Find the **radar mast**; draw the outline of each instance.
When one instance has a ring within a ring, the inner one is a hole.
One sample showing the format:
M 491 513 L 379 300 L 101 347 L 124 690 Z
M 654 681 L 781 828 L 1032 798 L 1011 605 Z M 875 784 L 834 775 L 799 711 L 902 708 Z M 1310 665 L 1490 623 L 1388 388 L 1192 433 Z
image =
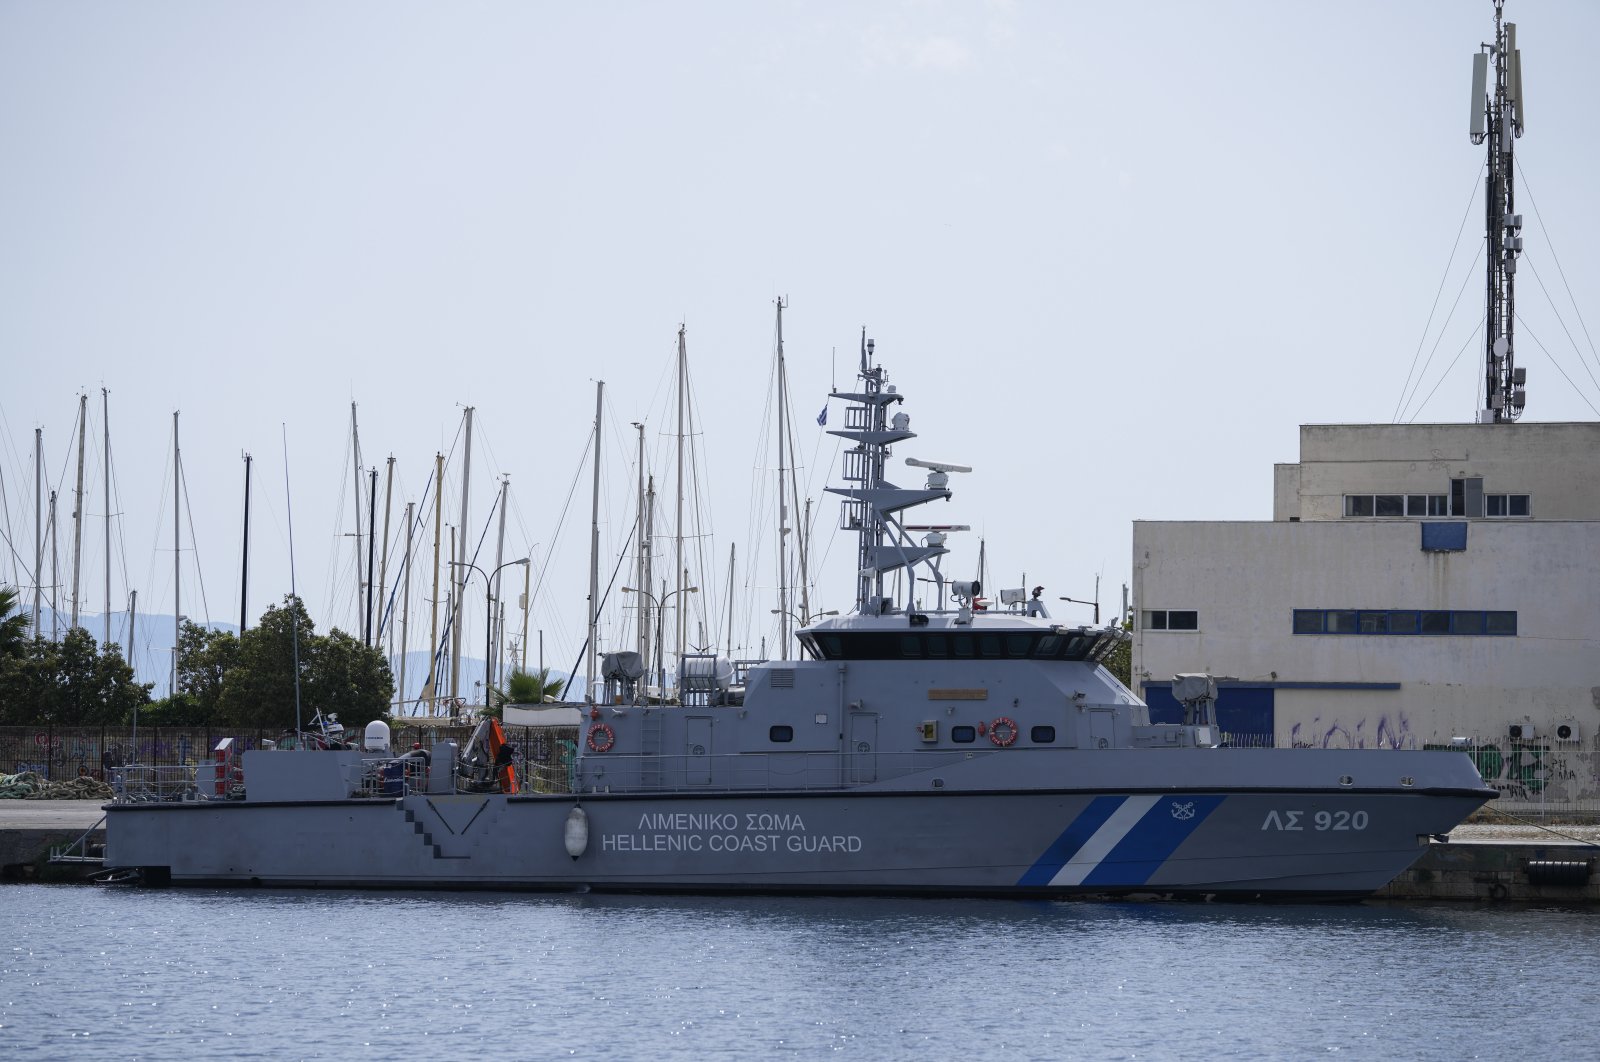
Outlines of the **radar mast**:
M 1495 32 L 1493 42 L 1482 44 L 1473 59 L 1472 104 L 1470 133 L 1473 144 L 1487 144 L 1485 184 L 1486 297 L 1484 377 L 1484 405 L 1478 414 L 1478 423 L 1514 423 L 1524 410 L 1526 370 L 1514 366 L 1514 283 L 1517 261 L 1522 249 L 1522 218 L 1514 209 L 1514 141 L 1524 133 L 1524 104 L 1515 24 L 1502 21 L 1503 0 L 1495 0 Z

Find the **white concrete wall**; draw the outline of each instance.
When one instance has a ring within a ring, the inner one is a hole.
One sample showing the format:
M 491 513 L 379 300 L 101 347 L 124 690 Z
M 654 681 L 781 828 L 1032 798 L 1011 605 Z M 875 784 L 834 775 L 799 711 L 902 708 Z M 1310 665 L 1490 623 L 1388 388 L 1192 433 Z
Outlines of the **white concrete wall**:
M 1299 464 L 1277 466 L 1274 478 L 1274 520 L 1298 516 L 1303 521 L 1343 519 L 1343 495 L 1366 493 L 1449 493 L 1451 478 L 1482 477 L 1485 493 L 1530 494 L 1534 520 L 1600 520 L 1600 423 L 1520 423 L 1514 424 L 1352 425 L 1302 425 Z
M 1277 741 L 1323 744 L 1351 734 L 1352 743 L 1383 744 L 1377 736 L 1405 735 L 1417 744 L 1455 734 L 1503 737 L 1513 720 L 1549 727 L 1562 720 L 1578 720 L 1586 739 L 1600 730 L 1600 522 L 1540 520 L 1524 521 L 1471 520 L 1466 552 L 1424 553 L 1417 521 L 1235 522 L 1135 522 L 1133 598 L 1137 609 L 1197 609 L 1200 629 L 1192 632 L 1134 631 L 1134 683 L 1191 670 L 1262 682 L 1399 682 L 1399 691 L 1279 690 L 1275 696 Z M 1291 614 L 1295 608 L 1502 609 L 1518 612 L 1518 636 L 1293 635 Z

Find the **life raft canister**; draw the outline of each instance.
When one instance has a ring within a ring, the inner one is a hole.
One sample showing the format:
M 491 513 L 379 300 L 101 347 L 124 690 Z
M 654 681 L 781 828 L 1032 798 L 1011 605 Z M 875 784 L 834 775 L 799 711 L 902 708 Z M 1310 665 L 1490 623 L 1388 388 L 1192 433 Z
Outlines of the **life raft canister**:
M 595 724 L 589 729 L 587 737 L 587 746 L 591 752 L 602 753 L 609 751 L 615 743 L 615 732 L 608 724 L 601 722 Z
M 999 747 L 1008 747 L 1016 742 L 1019 731 L 1017 725 L 1011 718 L 1002 716 L 996 718 L 989 726 L 989 737 L 992 743 Z M 1002 735 L 1002 728 L 1006 728 L 1006 733 Z

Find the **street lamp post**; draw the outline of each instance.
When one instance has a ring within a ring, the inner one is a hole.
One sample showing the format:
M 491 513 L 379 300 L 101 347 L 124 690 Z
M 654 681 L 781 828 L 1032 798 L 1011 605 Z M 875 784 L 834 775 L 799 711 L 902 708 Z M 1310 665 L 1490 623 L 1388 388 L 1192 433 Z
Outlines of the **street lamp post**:
M 787 609 L 772 609 L 770 614 L 779 615 L 786 615 L 795 620 L 799 627 L 808 626 L 813 620 L 824 617 L 836 616 L 840 613 L 836 610 L 831 610 L 810 614 L 806 617 L 802 617 Z
M 623 593 L 639 594 L 648 600 L 657 613 L 658 692 L 664 704 L 665 702 L 664 625 L 663 621 L 666 602 L 680 593 L 698 593 L 698 587 L 692 586 L 665 592 L 659 601 L 647 590 L 625 587 L 621 588 Z
M 494 577 L 507 566 L 526 566 L 529 562 L 529 558 L 525 557 L 503 563 L 487 574 L 475 563 L 463 561 L 450 561 L 450 566 L 464 566 L 472 569 L 485 578 L 486 590 L 485 671 L 484 682 L 484 707 L 487 708 L 488 692 L 491 688 L 490 682 L 492 674 L 493 602 Z

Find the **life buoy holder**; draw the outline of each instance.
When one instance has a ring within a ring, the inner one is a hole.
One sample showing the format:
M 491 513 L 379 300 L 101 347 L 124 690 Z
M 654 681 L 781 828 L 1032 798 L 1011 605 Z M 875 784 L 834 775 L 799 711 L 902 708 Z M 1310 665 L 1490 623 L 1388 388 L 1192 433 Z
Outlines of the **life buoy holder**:
M 989 738 L 996 747 L 1008 747 L 1016 742 L 1019 731 L 1016 723 L 1008 717 L 998 717 L 989 725 Z M 1001 731 L 1002 726 L 1008 731 L 1003 735 Z
M 615 732 L 608 724 L 601 722 L 595 724 L 589 729 L 587 737 L 587 746 L 590 751 L 597 753 L 605 753 L 613 747 L 615 742 Z

